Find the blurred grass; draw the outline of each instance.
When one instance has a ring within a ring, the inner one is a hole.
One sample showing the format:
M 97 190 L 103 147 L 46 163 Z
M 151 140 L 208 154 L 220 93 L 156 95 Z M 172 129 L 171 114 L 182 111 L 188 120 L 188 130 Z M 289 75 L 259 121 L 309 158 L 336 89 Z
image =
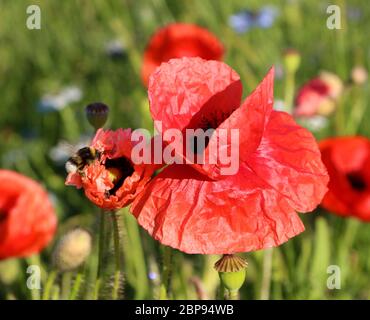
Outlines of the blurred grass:
M 0 5 L 0 91 L 1 95 L 0 116 L 0 164 L 2 168 L 14 169 L 42 182 L 53 196 L 61 222 L 60 231 L 72 222 L 91 228 L 96 210 L 84 197 L 82 192 L 64 186 L 64 165 L 53 162 L 49 155 L 50 149 L 63 139 L 76 143 L 80 136 L 93 134 L 84 116 L 83 106 L 92 101 L 103 101 L 111 107 L 110 128 L 151 126 L 146 99 L 146 91 L 140 80 L 141 57 L 149 37 L 160 26 L 176 21 L 196 23 L 207 28 L 217 35 L 227 48 L 225 61 L 241 75 L 246 96 L 257 84 L 272 64 L 282 66 L 282 51 L 292 46 L 302 54 L 302 63 L 295 80 L 299 86 L 323 69 L 337 73 L 346 82 L 354 65 L 362 65 L 370 69 L 370 48 L 367 32 L 370 28 L 370 8 L 367 0 L 339 1 L 272 1 L 176 0 L 69 1 L 1 0 Z M 273 251 L 271 299 L 313 298 L 318 299 L 370 299 L 370 226 L 354 220 L 344 220 L 318 210 L 316 214 L 303 217 L 307 231 Z M 125 213 L 125 298 L 156 298 L 156 280 L 147 279 L 148 272 L 160 266 L 160 251 L 157 243 L 138 227 L 134 219 Z M 329 127 L 315 134 L 320 138 L 331 135 L 358 134 L 370 136 L 369 87 L 369 83 L 364 88 L 357 88 L 344 97 L 339 110 L 330 120 Z M 173 298 L 196 298 L 195 288 L 189 282 L 191 277 L 199 276 L 210 298 L 215 298 L 218 284 L 217 273 L 211 270 L 215 257 L 192 256 L 176 253 L 176 266 L 173 272 Z M 244 34 L 236 34 L 228 25 L 229 16 L 244 8 L 257 9 L 266 4 L 278 6 L 280 14 L 274 26 L 268 29 L 254 29 Z M 82 100 L 59 111 L 45 113 L 39 112 L 37 106 L 42 95 L 74 84 L 83 90 Z M 263 251 L 246 254 L 249 264 L 247 281 L 240 294 L 243 299 L 259 298 L 262 278 Z M 326 7 L 334 2 L 342 7 L 342 30 L 330 30 L 326 28 Z M 43 21 L 41 30 L 27 30 L 26 25 L 26 7 L 31 4 L 39 4 Z M 342 278 L 342 290 L 328 290 L 326 286 L 326 269 L 329 264 L 340 265 Z M 113 59 L 104 52 L 106 43 L 115 39 L 121 41 L 126 51 L 124 57 Z M 27 294 L 22 286 L 24 275 L 20 276 L 15 286 L 0 289 L 0 297 L 15 295 L 24 298 Z M 275 98 L 283 98 L 283 80 L 277 77 L 275 84 Z M 360 12 L 360 18 L 347 18 L 352 9 Z M 44 261 L 48 261 L 48 251 L 43 254 Z

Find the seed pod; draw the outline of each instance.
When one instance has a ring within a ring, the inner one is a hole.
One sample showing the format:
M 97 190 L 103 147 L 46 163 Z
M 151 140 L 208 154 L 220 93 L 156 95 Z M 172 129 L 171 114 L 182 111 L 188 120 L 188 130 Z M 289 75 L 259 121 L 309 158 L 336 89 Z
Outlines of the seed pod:
M 214 267 L 219 273 L 220 278 L 222 282 L 226 289 L 233 292 L 238 291 L 243 284 L 245 280 L 246 276 L 246 272 L 247 262 L 242 258 L 235 255 L 224 255 L 221 259 L 216 262 Z
M 53 254 L 53 262 L 56 268 L 61 272 L 70 271 L 77 268 L 85 262 L 87 258 L 90 254 L 92 245 L 92 239 L 90 233 L 85 230 L 81 228 L 77 228 L 70 231 L 61 238 L 56 247 Z

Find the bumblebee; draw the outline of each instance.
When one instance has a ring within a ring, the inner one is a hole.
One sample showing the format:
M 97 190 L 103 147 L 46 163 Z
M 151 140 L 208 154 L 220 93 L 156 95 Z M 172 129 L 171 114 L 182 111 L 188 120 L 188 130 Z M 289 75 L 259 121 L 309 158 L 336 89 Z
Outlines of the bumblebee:
M 69 173 L 74 173 L 79 172 L 77 173 L 82 174 L 82 172 L 85 166 L 90 164 L 97 159 L 99 160 L 101 155 L 99 151 L 92 147 L 84 147 L 80 149 L 75 153 L 75 154 L 68 159 L 65 165 L 66 171 Z

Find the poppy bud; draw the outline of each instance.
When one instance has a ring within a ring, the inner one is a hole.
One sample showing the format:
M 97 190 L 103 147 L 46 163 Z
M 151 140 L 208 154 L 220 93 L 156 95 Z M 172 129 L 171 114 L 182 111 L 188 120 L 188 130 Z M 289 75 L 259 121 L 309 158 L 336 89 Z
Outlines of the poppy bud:
M 92 241 L 90 233 L 85 230 L 81 228 L 77 228 L 70 231 L 65 235 L 61 239 L 58 243 L 55 249 L 53 256 L 53 260 L 54 264 L 59 271 L 70 271 L 77 268 L 86 260 L 90 253 L 92 245 Z
M 238 291 L 244 283 L 246 276 L 246 272 L 247 262 L 242 258 L 235 255 L 223 255 L 223 257 L 215 263 L 214 267 L 219 273 L 220 279 L 224 286 L 230 293 L 230 297 L 236 297 Z
M 368 76 L 368 72 L 367 71 L 364 67 L 360 66 L 357 66 L 353 68 L 351 72 L 351 78 L 354 83 L 359 85 L 364 84 L 367 80 Z
M 89 122 L 95 129 L 96 130 L 102 127 L 103 127 L 107 120 L 109 112 L 109 107 L 106 105 L 100 102 L 95 102 L 97 103 L 92 103 L 86 106 L 85 110 L 87 118 Z
M 284 54 L 284 63 L 287 73 L 294 74 L 298 69 L 301 61 L 301 57 L 299 52 L 297 50 L 293 49 L 287 49 Z

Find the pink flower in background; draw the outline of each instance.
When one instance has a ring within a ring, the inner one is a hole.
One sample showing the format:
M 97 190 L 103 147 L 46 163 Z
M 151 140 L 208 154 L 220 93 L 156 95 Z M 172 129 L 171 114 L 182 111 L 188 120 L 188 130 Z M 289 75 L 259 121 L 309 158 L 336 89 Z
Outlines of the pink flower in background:
M 311 80 L 301 87 L 301 88 L 298 92 L 295 102 L 295 107 L 294 114 L 297 116 L 301 116 L 306 117 L 316 115 L 329 115 L 335 110 L 336 102 L 343 90 L 343 83 L 337 75 L 327 72 L 322 72 L 319 76 Z

